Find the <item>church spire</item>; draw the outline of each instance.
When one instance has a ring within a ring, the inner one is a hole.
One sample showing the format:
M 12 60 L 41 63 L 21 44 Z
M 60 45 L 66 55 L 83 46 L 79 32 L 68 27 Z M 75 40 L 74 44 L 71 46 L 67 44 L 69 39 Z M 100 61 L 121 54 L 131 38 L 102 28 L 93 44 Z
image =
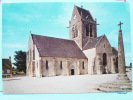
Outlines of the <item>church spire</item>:
M 118 62 L 119 74 L 125 74 L 126 73 L 125 70 L 125 60 L 124 47 L 123 41 L 122 32 L 121 25 L 124 24 L 120 22 L 118 25 L 119 26 L 120 26 L 118 40 Z

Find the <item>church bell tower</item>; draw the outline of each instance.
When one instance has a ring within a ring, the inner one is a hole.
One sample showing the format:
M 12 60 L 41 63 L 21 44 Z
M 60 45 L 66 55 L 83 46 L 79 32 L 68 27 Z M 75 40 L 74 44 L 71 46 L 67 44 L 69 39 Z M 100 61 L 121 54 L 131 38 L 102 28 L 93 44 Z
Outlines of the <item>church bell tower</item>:
M 96 25 L 99 25 L 97 24 L 96 24 L 96 20 L 94 20 L 89 11 L 79 7 L 75 6 L 74 7 L 71 19 L 71 21 L 69 21 L 69 27 L 70 39 L 75 41 L 80 48 L 81 49 L 83 48 L 85 44 L 89 41 L 89 39 L 97 37 Z

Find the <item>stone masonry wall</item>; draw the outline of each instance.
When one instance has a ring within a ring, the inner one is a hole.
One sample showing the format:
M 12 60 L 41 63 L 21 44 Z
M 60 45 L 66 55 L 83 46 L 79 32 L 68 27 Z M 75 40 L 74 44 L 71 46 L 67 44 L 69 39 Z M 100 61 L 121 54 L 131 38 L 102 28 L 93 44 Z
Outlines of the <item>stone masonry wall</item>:
M 87 74 L 88 72 L 87 63 L 87 59 L 80 59 L 68 58 L 64 58 L 48 57 L 42 57 L 42 61 L 41 59 L 42 63 L 41 68 L 42 73 L 41 71 L 43 77 L 50 76 L 61 76 L 59 75 L 64 76 L 68 76 L 72 74 L 71 69 L 74 69 L 74 75 L 78 75 Z M 84 61 L 84 69 L 82 65 L 82 64 Z M 46 67 L 48 63 L 48 68 L 46 68 Z M 46 65 L 46 61 L 48 62 Z M 61 64 L 62 62 L 62 66 Z
M 37 49 L 36 45 L 34 45 L 31 35 L 30 36 L 30 37 L 28 45 L 27 61 L 27 62 L 26 66 L 27 64 L 26 72 L 27 74 L 25 75 L 30 76 L 34 77 L 32 76 L 37 77 L 41 77 L 42 76 L 41 73 L 41 68 L 40 70 L 41 62 L 41 57 L 39 57 L 39 53 Z
M 105 68 L 106 66 L 103 66 L 102 70 L 100 71 L 102 72 L 97 72 L 102 74 L 105 73 L 111 73 L 111 60 L 112 54 L 112 50 L 111 46 L 106 37 L 107 36 L 103 36 L 103 37 L 100 41 L 96 47 L 96 55 L 99 56 L 102 61 L 102 65 L 103 63 L 103 54 L 105 53 L 107 55 L 107 68 Z M 97 63 L 98 63 L 98 62 L 97 61 Z

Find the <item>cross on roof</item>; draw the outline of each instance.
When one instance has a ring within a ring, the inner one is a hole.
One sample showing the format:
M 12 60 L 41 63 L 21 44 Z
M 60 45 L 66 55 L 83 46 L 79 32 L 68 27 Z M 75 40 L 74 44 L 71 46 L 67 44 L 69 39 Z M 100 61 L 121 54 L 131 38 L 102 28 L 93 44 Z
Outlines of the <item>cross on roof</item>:
M 120 26 L 120 31 L 121 29 L 121 27 L 123 23 L 120 21 L 121 22 L 117 25 Z
M 81 8 L 83 8 L 82 1 L 81 3 Z
M 99 25 L 101 24 L 97 24 L 95 25 Z
M 96 21 L 97 21 L 96 17 L 95 20 Z M 97 24 L 95 25 L 99 25 L 101 24 Z
M 30 29 L 30 34 L 32 34 L 31 30 Z

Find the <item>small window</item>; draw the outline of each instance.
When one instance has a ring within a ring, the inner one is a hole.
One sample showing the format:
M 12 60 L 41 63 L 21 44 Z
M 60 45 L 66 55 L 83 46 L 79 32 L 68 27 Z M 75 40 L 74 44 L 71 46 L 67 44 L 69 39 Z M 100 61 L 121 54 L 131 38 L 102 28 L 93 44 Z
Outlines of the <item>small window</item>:
M 33 49 L 33 60 L 35 60 L 35 51 Z
M 76 29 L 75 37 L 78 37 L 78 31 Z
M 105 49 L 105 45 L 104 43 L 104 47 Z
M 48 61 L 46 59 L 46 68 L 48 71 Z
M 82 69 L 86 68 L 84 66 L 84 62 L 82 62 Z
M 72 31 L 72 37 L 75 38 L 75 28 L 73 26 Z
M 89 36 L 89 30 L 87 26 L 86 29 L 86 36 Z
M 29 52 L 30 52 L 29 57 L 31 62 L 32 57 L 31 59 L 32 55 L 31 54 L 31 49 Z
M 62 69 L 62 61 L 60 61 L 60 69 Z
M 75 27 L 75 37 L 78 37 L 78 35 L 77 24 Z
M 92 37 L 92 25 L 89 26 L 90 30 L 90 37 Z
M 78 32 L 77 25 L 76 25 L 72 27 L 72 37 L 74 38 L 78 37 Z

